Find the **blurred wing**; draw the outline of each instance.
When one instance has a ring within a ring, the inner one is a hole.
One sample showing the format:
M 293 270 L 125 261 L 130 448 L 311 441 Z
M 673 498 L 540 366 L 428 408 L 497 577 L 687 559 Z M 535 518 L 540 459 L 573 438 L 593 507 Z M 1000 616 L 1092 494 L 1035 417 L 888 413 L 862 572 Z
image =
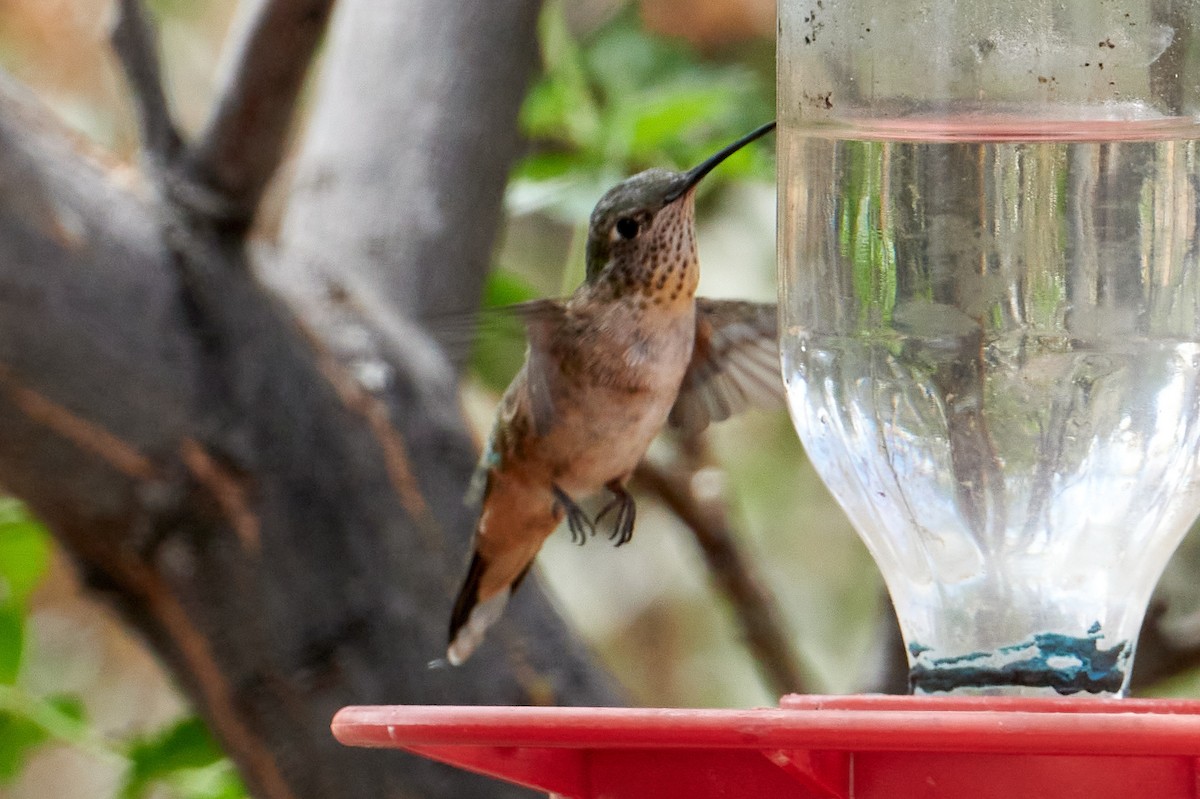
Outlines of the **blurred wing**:
M 692 358 L 683 379 L 679 396 L 669 416 L 669 425 L 687 432 L 699 432 L 711 422 L 721 421 L 749 407 L 769 408 L 784 405 L 784 394 L 778 348 L 777 309 L 775 304 L 714 300 L 698 298 L 696 302 L 696 336 Z
M 527 328 L 537 327 L 542 328 L 546 325 L 557 325 L 566 317 L 565 301 L 560 299 L 537 299 L 528 301 L 494 308 L 486 309 L 485 313 L 515 316 L 525 322 Z
M 533 300 L 506 308 L 523 320 L 526 327 L 528 342 L 526 361 L 517 380 L 524 378 L 529 396 L 533 428 L 538 435 L 546 435 L 553 421 L 553 398 L 548 380 L 557 367 L 548 359 L 552 333 L 563 324 L 565 317 L 565 306 L 559 300 Z
M 553 407 L 547 377 L 551 372 L 546 361 L 553 332 L 562 325 L 566 317 L 565 301 L 557 299 L 536 299 L 514 304 L 480 309 L 474 319 L 475 328 L 481 324 L 492 325 L 515 319 L 523 323 L 527 340 L 526 361 L 510 387 L 510 393 L 523 382 L 529 396 L 534 428 L 538 433 L 543 434 L 550 428 Z
M 465 500 L 470 505 L 480 504 L 486 495 L 489 476 L 492 469 L 500 465 L 504 448 L 499 432 L 503 426 L 511 426 L 519 404 L 518 398 L 521 391 L 527 391 L 534 430 L 544 433 L 552 422 L 553 406 L 547 381 L 544 361 L 550 335 L 556 326 L 560 325 L 566 313 L 562 301 L 551 299 L 540 299 L 497 308 L 483 309 L 478 316 L 485 318 L 521 319 L 526 328 L 528 344 L 526 360 L 501 401 L 498 419 L 489 436 L 472 478 Z
M 537 299 L 508 305 L 483 307 L 467 312 L 434 313 L 422 317 L 420 322 L 443 348 L 452 361 L 458 363 L 467 359 L 481 334 L 486 332 L 489 336 L 497 336 L 506 341 L 515 341 L 524 331 L 514 321 L 520 321 L 527 330 L 530 325 L 562 317 L 564 301 L 555 299 Z

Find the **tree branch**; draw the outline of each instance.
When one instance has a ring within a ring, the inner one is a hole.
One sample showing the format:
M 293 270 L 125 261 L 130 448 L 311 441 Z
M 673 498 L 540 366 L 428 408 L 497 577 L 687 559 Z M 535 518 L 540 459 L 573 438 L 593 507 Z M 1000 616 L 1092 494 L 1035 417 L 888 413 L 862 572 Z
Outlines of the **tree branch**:
M 178 155 L 181 148 L 181 139 L 174 123 L 165 94 L 159 57 L 157 34 L 147 11 L 140 0 L 118 0 L 116 4 L 116 16 L 110 37 L 113 47 L 128 81 L 136 108 L 142 144 L 148 154 L 163 166 L 171 164 Z
M 379 3 L 374 0 L 343 0 L 334 18 L 313 114 L 298 161 L 281 234 L 286 264 L 325 276 L 378 319 L 400 316 L 418 320 L 429 316 L 473 312 L 478 304 L 499 224 L 508 170 L 518 152 L 517 113 L 537 60 L 536 28 L 539 0 L 492 0 L 486 3 L 418 0 L 402 3 Z
M 219 93 L 215 108 L 192 151 L 189 164 L 194 175 L 229 201 L 234 213 L 248 224 L 252 220 L 262 195 L 283 157 L 295 107 L 309 67 L 323 35 L 334 4 L 333 0 L 260 0 L 243 27 L 235 36 L 230 67 Z
M 778 694 L 805 692 L 809 682 L 800 663 L 793 654 L 777 603 L 741 548 L 729 524 L 726 509 L 720 499 L 699 497 L 693 489 L 693 482 L 705 459 L 698 439 L 684 446 L 690 449 L 685 469 L 668 469 L 644 459 L 633 475 L 638 484 L 660 498 L 691 530 L 709 568 L 710 575 L 733 609 L 745 637 L 747 647 L 770 690 Z
M 82 418 L 156 462 L 160 446 L 178 436 L 188 415 L 196 365 L 191 332 L 182 308 L 175 275 L 164 267 L 168 257 L 155 217 L 145 202 L 113 181 L 105 166 L 81 154 L 78 141 L 21 86 L 0 72 L 0 358 L 10 390 L 17 386 L 44 401 L 40 415 L 29 400 L 21 416 L 66 419 L 68 413 Z M 0 444 L 0 457 L 25 461 L 22 484 L 35 479 L 42 467 L 52 475 L 62 466 L 52 461 L 63 454 L 35 448 L 13 454 Z M 21 427 L 0 423 L 0 429 L 15 434 Z M 73 423 L 43 424 L 67 431 Z M 72 475 L 58 474 L 52 484 L 68 480 Z M 114 449 L 104 444 L 91 449 Z
M 454 372 L 435 349 L 398 342 L 379 351 L 386 391 L 366 396 L 329 353 L 253 276 L 241 230 L 182 212 L 169 192 L 143 197 L 78 151 L 78 141 L 0 75 L 0 483 L 29 504 L 73 556 L 88 586 L 105 594 L 169 664 L 255 793 L 264 799 L 517 796 L 525 792 L 427 762 L 346 749 L 329 736 L 328 720 L 341 705 L 400 702 L 612 704 L 618 696 L 532 583 L 524 587 L 490 645 L 462 669 L 429 670 L 427 663 L 444 651 L 447 615 L 473 518 L 461 499 L 477 454 L 457 412 Z

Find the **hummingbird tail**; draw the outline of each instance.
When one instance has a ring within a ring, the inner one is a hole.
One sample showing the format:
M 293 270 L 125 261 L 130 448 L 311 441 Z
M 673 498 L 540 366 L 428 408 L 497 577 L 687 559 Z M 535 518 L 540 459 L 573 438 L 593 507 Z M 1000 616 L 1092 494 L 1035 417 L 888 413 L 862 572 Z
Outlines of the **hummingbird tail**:
M 482 641 L 486 632 L 501 616 L 510 597 L 520 585 L 532 564 L 527 564 L 512 583 L 485 600 L 480 601 L 479 590 L 488 565 L 477 550 L 473 554 L 467 575 L 456 599 L 451 616 L 449 632 L 449 643 L 446 658 L 451 665 L 458 666 L 466 661 Z

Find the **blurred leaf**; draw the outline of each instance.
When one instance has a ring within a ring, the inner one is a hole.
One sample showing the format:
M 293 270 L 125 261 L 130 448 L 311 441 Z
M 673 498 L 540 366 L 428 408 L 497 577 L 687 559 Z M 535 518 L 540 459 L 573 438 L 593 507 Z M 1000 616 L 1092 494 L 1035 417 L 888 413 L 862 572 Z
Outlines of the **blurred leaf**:
M 664 80 L 685 72 L 703 69 L 694 51 L 680 41 L 658 37 L 645 31 L 634 8 L 627 8 L 595 34 L 585 50 L 587 67 L 601 85 L 609 102 L 614 102 L 622 95 L 650 86 L 661 86 Z
M 511 273 L 498 271 L 489 275 L 484 291 L 483 307 L 491 309 L 499 309 L 536 298 L 536 293 L 527 281 Z
M 577 167 L 578 157 L 573 154 L 555 151 L 548 151 L 535 153 L 522 160 L 515 168 L 514 175 L 531 181 L 549 181 L 560 178 Z
M 83 703 L 79 697 L 71 695 L 59 695 L 43 698 L 34 697 L 20 687 L 0 684 L 0 714 L 6 713 L 25 720 L 41 729 L 48 737 L 58 741 L 97 751 L 108 749 L 97 738 L 86 720 Z
M 730 107 L 736 100 L 737 87 L 729 82 L 715 84 L 689 81 L 687 85 L 679 85 L 655 95 L 647 95 L 645 99 L 650 100 L 639 107 L 633 128 L 632 148 L 634 152 L 652 152 L 668 148 L 678 140 L 680 130 L 704 125 L 711 122 L 713 108 Z
M 29 595 L 43 577 L 48 567 L 50 556 L 50 543 L 48 534 L 41 525 L 32 518 L 21 503 L 14 499 L 0 496 L 0 602 L 8 601 L 23 607 Z
M 82 725 L 86 719 L 86 713 L 84 705 L 80 697 L 73 695 L 59 695 L 45 699 L 45 704 L 54 710 L 62 720 Z
M 175 773 L 168 781 L 176 793 L 184 799 L 245 799 L 249 795 L 232 764 L 227 759 L 208 767 L 183 770 Z
M 535 85 L 528 94 L 521 111 L 521 123 L 528 135 L 540 138 L 560 138 L 570 141 L 593 141 L 599 133 L 599 120 L 589 98 L 582 98 L 579 89 L 570 82 L 559 79 L 549 79 Z
M 184 719 L 156 736 L 134 741 L 127 752 L 131 764 L 126 777 L 126 782 L 120 793 L 121 799 L 138 799 L 145 796 L 154 783 L 167 779 L 180 770 L 205 768 L 223 760 L 223 754 L 211 736 L 204 722 L 196 716 Z
M 20 771 L 29 752 L 47 739 L 48 735 L 39 725 L 22 716 L 0 709 L 0 785 L 5 785 L 11 782 Z
M 589 84 L 580 48 L 569 32 L 561 0 L 552 0 L 545 4 L 539 22 L 539 34 L 546 77 L 531 89 L 521 111 L 521 123 L 529 135 L 546 138 L 561 138 L 577 142 L 594 142 L 599 132 L 600 122 L 596 101 Z
M 542 144 L 517 167 L 509 189 L 508 206 L 510 213 L 549 212 L 572 224 L 584 219 L 599 196 L 622 176 L 653 166 L 690 167 L 749 129 L 772 117 L 773 112 L 766 81 L 745 67 L 705 61 L 686 44 L 652 35 L 642 29 L 635 8 L 629 7 L 580 43 L 570 37 L 559 2 L 552 2 L 543 11 L 541 30 L 545 73 L 529 94 L 521 114 L 524 131 Z M 724 176 L 767 171 L 763 160 L 740 154 L 720 170 Z
M 79 697 L 72 695 L 63 695 L 40 698 L 33 696 L 18 686 L 0 685 L 0 786 L 12 781 L 22 770 L 30 750 L 47 742 L 67 744 L 78 750 L 99 758 L 123 760 L 86 720 L 83 703 Z
M 0 605 L 0 685 L 11 685 L 15 683 L 19 673 L 24 645 L 24 614 L 14 603 Z
M 22 503 L 12 498 L 0 496 L 0 685 L 11 685 L 16 682 L 20 668 L 25 639 L 25 607 L 29 596 L 47 572 L 50 556 L 50 544 L 48 534 L 31 516 Z

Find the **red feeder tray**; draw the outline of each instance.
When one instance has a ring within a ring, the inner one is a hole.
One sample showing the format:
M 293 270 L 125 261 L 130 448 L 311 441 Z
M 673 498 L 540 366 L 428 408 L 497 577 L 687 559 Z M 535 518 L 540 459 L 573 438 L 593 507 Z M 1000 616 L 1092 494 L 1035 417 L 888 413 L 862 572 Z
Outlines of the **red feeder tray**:
M 429 758 L 571 799 L 705 799 L 709 797 L 788 797 L 822 799 L 973 799 L 1035 797 L 1103 799 L 1200 797 L 1200 701 L 880 696 L 827 697 L 785 696 L 779 709 L 733 710 L 419 706 L 346 707 L 331 724 L 336 738 L 347 745 L 404 749 Z

